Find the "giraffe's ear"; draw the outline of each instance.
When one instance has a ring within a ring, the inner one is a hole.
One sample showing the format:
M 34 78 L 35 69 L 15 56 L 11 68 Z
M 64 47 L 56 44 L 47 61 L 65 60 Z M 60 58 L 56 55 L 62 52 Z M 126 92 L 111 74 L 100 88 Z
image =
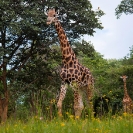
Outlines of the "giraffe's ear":
M 120 78 L 123 78 L 121 75 Z
M 48 16 L 48 12 L 49 8 L 48 6 L 44 12 L 45 15 Z
M 128 76 L 125 77 L 128 78 Z

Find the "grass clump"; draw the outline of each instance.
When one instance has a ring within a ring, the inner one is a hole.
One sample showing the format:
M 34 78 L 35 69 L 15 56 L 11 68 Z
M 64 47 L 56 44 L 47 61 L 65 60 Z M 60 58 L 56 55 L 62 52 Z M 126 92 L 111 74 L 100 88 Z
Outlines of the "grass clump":
M 133 115 L 125 113 L 121 116 L 115 116 L 103 118 L 102 119 L 96 118 L 92 118 L 91 120 L 87 118 L 83 119 L 78 119 L 80 118 L 74 119 L 74 118 L 71 114 L 68 119 L 64 120 L 64 119 L 55 118 L 52 120 L 45 120 L 47 119 L 40 120 L 37 116 L 29 118 L 26 122 L 18 120 L 9 120 L 5 123 L 1 123 L 0 128 L 0 133 L 60 133 L 58 132 L 63 133 L 129 133 L 133 132 Z

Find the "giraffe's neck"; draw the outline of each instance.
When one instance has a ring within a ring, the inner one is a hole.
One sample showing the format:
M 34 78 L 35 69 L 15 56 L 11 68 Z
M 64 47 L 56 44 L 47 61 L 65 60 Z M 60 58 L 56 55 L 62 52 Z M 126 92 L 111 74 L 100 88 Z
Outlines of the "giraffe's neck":
M 128 95 L 127 91 L 126 82 L 124 82 L 124 96 L 127 96 Z
M 64 63 L 66 63 L 71 60 L 77 60 L 75 54 L 72 49 L 69 43 L 66 35 L 64 30 L 61 25 L 59 21 L 57 20 L 55 23 L 56 31 L 57 31 L 60 43 L 61 49 L 63 60 Z

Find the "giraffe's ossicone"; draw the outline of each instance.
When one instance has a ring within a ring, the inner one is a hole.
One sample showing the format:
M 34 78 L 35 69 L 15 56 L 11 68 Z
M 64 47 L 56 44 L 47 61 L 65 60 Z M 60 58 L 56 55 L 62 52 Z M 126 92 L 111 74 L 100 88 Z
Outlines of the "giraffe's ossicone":
M 94 82 L 93 77 L 89 69 L 80 64 L 78 60 L 75 55 L 75 54 L 70 45 L 64 30 L 62 27 L 60 22 L 57 17 L 58 15 L 55 9 L 49 9 L 47 13 L 47 24 L 50 25 L 48 24 L 54 23 L 57 31 L 60 43 L 61 50 L 62 54 L 62 67 L 60 72 L 60 76 L 62 80 L 62 84 L 61 85 L 59 99 L 57 105 L 59 114 L 62 115 L 62 103 L 65 97 L 67 87 L 69 84 L 72 88 L 74 92 L 74 105 L 75 115 L 76 117 L 81 115 L 84 106 L 83 103 L 83 96 L 85 93 L 87 104 L 91 110 L 92 112 L 92 99 L 94 86 Z

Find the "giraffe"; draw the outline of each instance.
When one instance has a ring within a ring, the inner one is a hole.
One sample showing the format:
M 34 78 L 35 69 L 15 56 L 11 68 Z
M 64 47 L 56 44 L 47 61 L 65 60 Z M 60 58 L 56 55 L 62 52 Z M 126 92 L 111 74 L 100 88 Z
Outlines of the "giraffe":
M 54 23 L 58 36 L 59 39 L 62 56 L 62 67 L 60 72 L 60 76 L 62 80 L 60 90 L 59 98 L 57 104 L 58 112 L 59 116 L 62 116 L 62 103 L 65 97 L 66 92 L 69 85 L 73 90 L 74 94 L 74 107 L 75 117 L 80 117 L 83 109 L 84 107 L 83 101 L 83 97 L 84 93 L 86 96 L 86 100 L 85 100 L 89 108 L 92 110 L 93 106 L 92 103 L 92 99 L 94 84 L 94 80 L 92 75 L 89 69 L 80 64 L 73 50 L 70 45 L 64 30 L 62 27 L 60 22 L 57 17 L 58 16 L 58 12 L 53 8 L 54 9 L 49 9 L 46 14 L 47 16 L 47 24 L 49 25 L 52 23 Z
M 124 95 L 122 103 L 123 103 L 123 111 L 127 113 L 132 113 L 133 108 L 133 104 L 132 100 L 128 94 L 126 84 L 126 79 L 129 78 L 125 75 L 122 75 L 124 76 L 119 77 L 123 79 L 124 85 Z

